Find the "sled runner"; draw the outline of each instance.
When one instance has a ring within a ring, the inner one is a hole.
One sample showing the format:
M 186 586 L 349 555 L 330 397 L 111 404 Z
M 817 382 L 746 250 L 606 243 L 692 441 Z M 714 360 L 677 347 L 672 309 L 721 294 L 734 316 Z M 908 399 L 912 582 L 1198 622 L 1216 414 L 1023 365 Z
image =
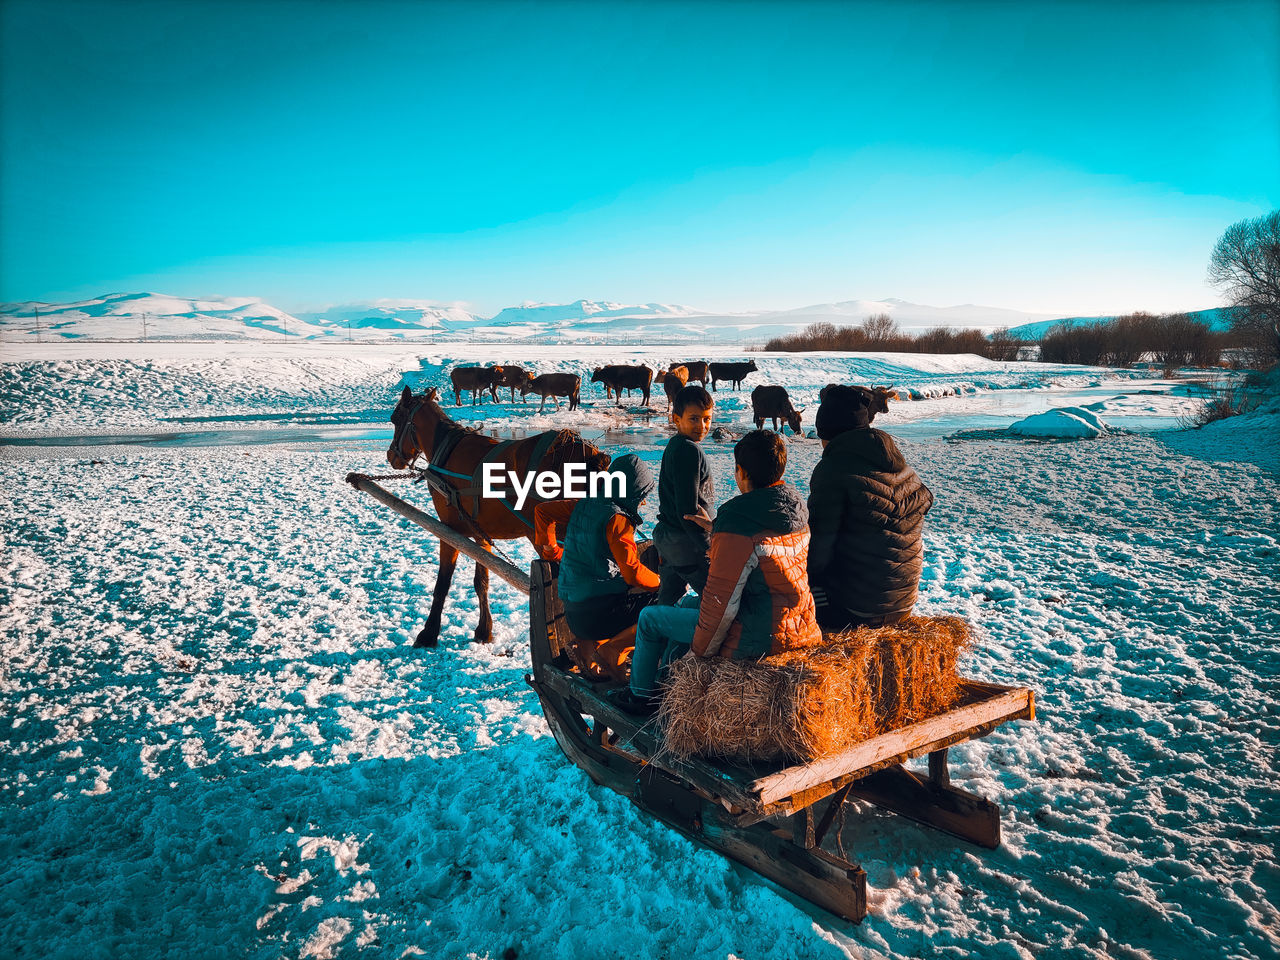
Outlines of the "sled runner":
M 359 474 L 347 480 L 414 522 L 437 534 L 529 595 L 531 673 L 526 678 L 539 697 L 547 722 L 564 754 L 596 782 L 630 799 L 637 807 L 691 839 L 743 865 L 810 902 L 852 922 L 860 922 L 866 915 L 866 874 L 844 851 L 842 829 L 849 800 L 862 800 L 992 850 L 1000 844 L 999 806 L 949 783 L 948 747 L 989 734 L 1007 721 L 1034 718 L 1034 693 L 1029 689 L 964 680 L 956 706 L 943 713 L 860 742 L 840 752 L 806 764 L 762 763 L 746 766 L 697 758 L 682 760 L 663 750 L 660 734 L 651 720 L 625 713 L 604 699 L 609 683 L 593 683 L 576 671 L 569 653 L 573 643 L 548 562 L 534 561 L 527 581 L 523 572 Z M 906 770 L 905 761 L 928 755 L 927 774 Z

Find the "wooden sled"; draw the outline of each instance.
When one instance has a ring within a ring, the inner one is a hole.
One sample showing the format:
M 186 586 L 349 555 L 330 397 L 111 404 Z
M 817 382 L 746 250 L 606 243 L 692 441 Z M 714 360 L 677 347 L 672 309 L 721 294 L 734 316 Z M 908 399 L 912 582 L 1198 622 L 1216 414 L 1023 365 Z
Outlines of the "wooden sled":
M 848 799 L 867 801 L 980 846 L 994 848 L 1000 844 L 999 806 L 949 784 L 947 747 L 988 734 L 1006 721 L 1035 718 L 1032 690 L 965 680 L 960 704 L 945 713 L 854 745 L 840 753 L 809 764 L 740 766 L 695 759 L 683 761 L 663 752 L 653 722 L 621 712 L 602 696 L 609 684 L 592 684 L 573 669 L 567 650 L 572 642 L 548 563 L 534 561 L 529 576 L 362 475 L 350 474 L 347 481 L 453 545 L 530 596 L 531 673 L 527 679 L 538 695 L 548 723 L 564 754 L 597 782 L 631 799 L 640 809 L 694 840 L 751 869 L 810 902 L 852 922 L 860 922 L 866 915 L 866 875 L 844 852 L 841 831 Z M 903 768 L 904 761 L 928 754 L 928 772 L 925 777 Z
M 548 724 L 565 755 L 598 783 L 628 797 L 639 808 L 684 835 L 740 863 L 808 901 L 852 922 L 860 922 L 866 916 L 866 874 L 844 855 L 841 828 L 848 799 L 864 800 L 988 849 L 1000 844 L 999 806 L 949 784 L 947 747 L 988 734 L 1011 719 L 1034 719 L 1034 694 L 1028 689 L 965 681 L 960 705 L 940 715 L 870 739 L 830 757 L 809 764 L 738 766 L 697 759 L 683 761 L 663 752 L 653 721 L 623 713 L 602 696 L 609 684 L 593 684 L 574 671 L 566 650 L 571 640 L 548 563 L 534 561 L 530 579 L 530 638 L 532 671 L 527 680 L 539 696 Z M 905 770 L 903 761 L 928 754 L 928 776 Z M 836 853 L 822 847 L 829 838 Z

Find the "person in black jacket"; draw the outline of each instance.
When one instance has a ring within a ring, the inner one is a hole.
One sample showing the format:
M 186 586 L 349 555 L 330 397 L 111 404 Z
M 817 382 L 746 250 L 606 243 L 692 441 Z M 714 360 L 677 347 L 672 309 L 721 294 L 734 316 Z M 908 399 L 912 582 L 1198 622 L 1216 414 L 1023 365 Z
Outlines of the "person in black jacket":
M 822 457 L 812 473 L 808 503 L 811 535 L 808 569 L 820 626 L 829 631 L 862 625 L 875 626 L 898 622 L 911 614 L 923 565 L 922 534 L 924 516 L 933 504 L 933 495 L 907 463 L 892 436 L 872 427 L 872 393 L 851 387 L 830 386 L 816 416 L 816 430 L 823 447 Z

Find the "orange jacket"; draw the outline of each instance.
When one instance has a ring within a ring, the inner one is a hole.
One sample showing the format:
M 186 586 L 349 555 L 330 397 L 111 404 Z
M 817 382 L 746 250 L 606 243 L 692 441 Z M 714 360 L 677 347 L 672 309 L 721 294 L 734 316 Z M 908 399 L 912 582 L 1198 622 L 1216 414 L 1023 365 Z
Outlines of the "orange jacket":
M 697 656 L 722 655 L 746 660 L 822 642 L 806 571 L 809 540 L 806 503 L 792 487 L 781 482 L 768 487 L 758 488 L 727 502 L 720 511 L 712 529 L 709 578 L 701 599 L 699 621 L 691 645 Z
M 564 530 L 578 501 L 574 499 L 563 499 L 542 502 L 534 508 L 534 532 L 533 543 L 538 553 L 543 559 L 554 562 L 559 562 L 563 554 L 563 546 L 558 542 L 557 529 Z

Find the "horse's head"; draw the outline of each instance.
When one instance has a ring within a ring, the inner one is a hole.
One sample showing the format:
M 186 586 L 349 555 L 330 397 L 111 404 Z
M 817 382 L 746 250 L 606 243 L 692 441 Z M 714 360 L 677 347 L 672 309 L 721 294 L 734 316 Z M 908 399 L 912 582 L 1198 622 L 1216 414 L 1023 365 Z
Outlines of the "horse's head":
M 431 451 L 423 442 L 420 427 L 414 424 L 423 409 L 438 408 L 435 402 L 439 392 L 434 387 L 416 398 L 409 387 L 405 386 L 390 419 L 395 428 L 392 440 L 386 455 L 389 463 L 396 470 L 405 469 L 420 456 L 430 456 Z

